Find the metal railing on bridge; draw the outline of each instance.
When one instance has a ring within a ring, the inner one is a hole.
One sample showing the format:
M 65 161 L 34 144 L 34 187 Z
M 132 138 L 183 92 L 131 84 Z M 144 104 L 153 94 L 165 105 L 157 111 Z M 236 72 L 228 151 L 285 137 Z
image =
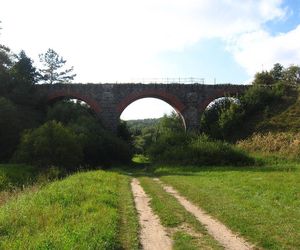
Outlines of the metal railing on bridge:
M 181 84 L 203 84 L 205 83 L 205 79 L 203 78 L 199 78 L 193 77 L 183 78 L 179 77 L 177 78 L 137 78 L 131 79 L 127 82 L 132 83 L 140 83 L 147 84 L 151 83 L 158 84 L 176 84 L 174 83 Z

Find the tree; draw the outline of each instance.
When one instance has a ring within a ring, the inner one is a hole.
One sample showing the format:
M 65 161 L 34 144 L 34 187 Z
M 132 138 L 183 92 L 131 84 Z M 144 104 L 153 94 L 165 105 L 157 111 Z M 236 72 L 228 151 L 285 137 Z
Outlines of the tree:
M 28 85 L 32 85 L 38 81 L 38 75 L 39 75 L 36 69 L 33 65 L 33 61 L 26 55 L 25 51 L 22 50 L 17 57 L 17 61 L 13 66 L 10 71 L 12 78 L 16 81 L 22 82 L 28 84 Z
M 23 105 L 27 105 L 27 104 L 31 105 L 36 103 L 36 99 L 34 93 L 35 92 L 33 86 L 38 80 L 39 75 L 36 69 L 33 65 L 33 61 L 28 57 L 24 51 L 22 51 L 17 55 L 12 55 L 12 65 L 7 69 L 9 77 L 6 81 L 5 86 L 5 90 L 3 94 L 13 101 L 14 103 Z
M 261 71 L 263 72 L 259 72 L 255 74 L 255 77 L 253 83 L 255 85 L 271 85 L 275 83 L 274 79 L 270 72 L 266 71 Z
M 76 75 L 77 74 L 72 74 L 73 69 L 73 65 L 71 68 L 67 69 L 63 69 L 66 63 L 66 60 L 65 60 L 61 57 L 52 49 L 48 49 L 46 53 L 44 54 L 40 54 L 39 56 L 44 68 L 40 70 L 41 77 L 40 80 L 45 82 L 46 83 L 50 84 L 61 83 L 68 83 L 72 81 Z
M 3 95 L 8 92 L 10 79 L 9 69 L 10 69 L 13 63 L 12 56 L 9 48 L 3 45 L 0 45 L 0 95 L 4 96 Z
M 283 79 L 284 73 L 284 67 L 279 63 L 275 63 L 277 64 L 274 64 L 273 68 L 270 72 L 270 73 L 273 78 L 275 82 L 277 82 Z
M 300 67 L 296 65 L 290 65 L 284 72 L 284 80 L 289 84 L 293 84 L 295 85 L 300 84 Z
M 82 148 L 78 141 L 78 136 L 70 129 L 63 126 L 62 124 L 55 121 L 49 121 L 40 127 L 25 133 L 22 138 L 18 149 L 15 155 L 15 160 L 19 162 L 31 164 L 44 168 L 54 166 L 72 170 L 77 168 L 81 164 L 83 155 Z

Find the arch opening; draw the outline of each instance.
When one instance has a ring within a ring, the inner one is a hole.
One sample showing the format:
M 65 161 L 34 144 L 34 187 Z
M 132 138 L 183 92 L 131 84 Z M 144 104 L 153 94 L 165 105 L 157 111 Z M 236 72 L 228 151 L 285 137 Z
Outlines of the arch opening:
M 240 105 L 241 103 L 239 99 L 235 97 L 229 97 L 223 96 L 225 97 L 219 97 L 209 102 L 205 108 L 205 111 L 216 107 L 217 106 L 226 106 L 230 104 L 231 103 L 235 104 Z
M 234 97 L 218 97 L 210 102 L 202 112 L 200 122 L 200 131 L 210 136 L 211 138 L 225 140 L 229 141 L 234 140 L 233 135 L 240 125 L 241 109 L 241 103 L 239 99 Z
M 156 144 L 161 136 L 167 133 L 177 133 L 181 131 L 185 131 L 185 123 L 184 119 L 180 113 L 173 107 L 165 101 L 158 98 L 141 98 L 130 103 L 123 111 L 120 116 L 121 122 L 124 121 L 132 136 L 132 140 L 135 154 L 143 157 L 148 155 L 148 151 L 152 146 Z
M 53 98 L 49 98 L 47 104 L 46 116 L 46 120 L 55 120 L 64 124 L 71 124 L 79 122 L 81 119 L 81 122 L 92 120 L 98 120 L 99 122 L 98 115 L 92 106 L 87 102 L 82 99 L 84 98 L 77 98 L 73 96 L 60 96 Z
M 66 93 L 57 92 L 47 97 L 47 102 L 51 105 L 59 101 L 66 100 L 77 100 L 83 102 L 81 103 L 85 103 L 97 116 L 101 111 L 101 109 L 99 106 L 96 102 L 96 101 L 91 99 L 91 98 L 84 96 L 81 95 L 77 93 L 66 94 Z
M 153 120 L 162 118 L 163 117 L 169 117 L 167 116 L 174 117 L 176 114 L 180 119 L 184 130 L 186 128 L 185 121 L 181 113 L 174 107 L 167 102 L 159 98 L 148 97 L 144 97 L 133 101 L 124 109 L 120 115 L 120 119 L 125 121 L 136 120 L 149 120 L 153 119 Z

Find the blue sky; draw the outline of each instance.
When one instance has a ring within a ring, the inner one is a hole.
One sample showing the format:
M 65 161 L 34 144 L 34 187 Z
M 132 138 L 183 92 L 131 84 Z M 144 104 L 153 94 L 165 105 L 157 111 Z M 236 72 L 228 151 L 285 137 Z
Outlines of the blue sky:
M 256 71 L 269 70 L 277 61 L 287 67 L 292 64 L 300 64 L 300 0 L 125 0 L 42 0 L 0 0 L 0 14 L 1 26 L 0 43 L 9 46 L 15 53 L 23 49 L 39 65 L 38 54 L 45 52 L 48 48 L 52 48 L 65 58 L 70 66 L 74 66 L 77 77 L 74 82 L 129 82 L 144 78 L 181 77 L 197 77 L 204 78 L 206 83 L 230 83 L 243 84 L 251 82 Z M 141 102 L 125 110 L 121 118 L 128 119 L 160 116 L 170 109 L 158 102 L 152 102 Z M 132 109 L 132 107 L 142 107 L 142 111 Z M 144 117 L 140 115 L 136 118 L 135 114 L 144 114 Z
M 265 24 L 266 29 L 272 34 L 275 35 L 279 33 L 285 33 L 290 31 L 296 28 L 300 23 L 300 1 L 298 0 L 287 0 L 282 2 L 284 3 L 282 4 L 283 8 L 287 8 L 287 13 L 285 18 L 281 20 L 276 19 L 270 21 Z

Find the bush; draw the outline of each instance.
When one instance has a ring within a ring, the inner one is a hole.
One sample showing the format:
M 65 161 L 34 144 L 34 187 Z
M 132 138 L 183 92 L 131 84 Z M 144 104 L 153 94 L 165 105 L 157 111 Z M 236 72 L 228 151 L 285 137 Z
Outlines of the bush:
M 175 135 L 170 133 L 170 134 L 162 136 L 149 150 L 149 154 L 152 160 L 155 162 L 171 164 L 192 165 L 247 165 L 253 163 L 253 160 L 245 153 L 241 150 L 235 148 L 229 144 L 221 141 L 210 140 L 207 136 L 203 135 L 184 134 L 184 133 Z
M 126 124 L 121 124 L 119 128 L 119 134 L 122 139 L 103 128 L 98 118 L 94 116 L 88 106 L 83 103 L 75 103 L 71 101 L 63 101 L 55 104 L 50 108 L 48 110 L 47 115 L 47 119 L 52 119 L 60 122 L 74 131 L 78 136 L 78 142 L 81 146 L 83 151 L 83 165 L 90 167 L 94 167 L 106 165 L 115 162 L 119 162 L 126 163 L 130 161 L 132 157 L 130 135 L 127 130 Z
M 264 86 L 254 85 L 247 90 L 242 97 L 241 100 L 243 106 L 246 114 L 250 114 L 256 112 L 260 110 L 263 110 L 269 105 L 276 101 L 280 100 L 281 98 L 284 94 L 286 89 L 285 88 L 281 83 L 279 83 L 271 87 L 268 87 Z
M 255 74 L 255 78 L 253 82 L 254 85 L 261 85 L 265 86 L 267 85 L 271 85 L 275 83 L 275 80 L 270 72 L 266 71 L 261 71 L 263 72 L 259 72 Z
M 78 140 L 78 138 L 73 131 L 65 127 L 60 123 L 54 121 L 50 121 L 35 130 L 28 131 L 22 136 L 20 144 L 14 157 L 15 161 L 35 165 L 39 167 L 45 167 L 56 166 L 70 170 L 79 167 L 83 157 L 82 148 Z

